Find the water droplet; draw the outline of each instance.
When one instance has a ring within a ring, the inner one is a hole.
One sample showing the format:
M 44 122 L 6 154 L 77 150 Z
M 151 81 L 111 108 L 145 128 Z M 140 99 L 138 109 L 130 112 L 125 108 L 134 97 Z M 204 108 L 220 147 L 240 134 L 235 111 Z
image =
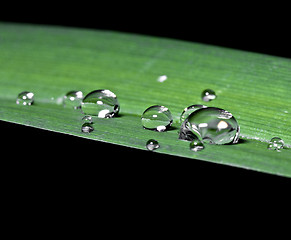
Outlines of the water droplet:
M 91 123 L 86 122 L 86 123 L 83 124 L 81 128 L 81 131 L 85 133 L 89 133 L 93 131 L 94 129 Z
M 153 130 L 157 131 L 162 132 L 169 128 L 172 124 L 173 120 L 171 113 L 168 108 L 159 105 L 155 105 L 148 108 L 144 111 L 141 117 L 142 124 L 145 129 Z
M 93 119 L 92 116 L 88 115 L 85 115 L 82 119 L 83 122 L 88 123 L 93 123 Z
M 118 114 L 120 107 L 117 98 L 115 94 L 109 90 L 96 90 L 87 94 L 84 98 L 82 102 L 82 110 L 84 114 L 93 115 L 93 116 L 97 116 L 100 118 L 111 118 Z
M 146 148 L 151 151 L 152 151 L 160 147 L 159 143 L 157 143 L 159 142 L 153 139 L 149 139 L 151 140 L 148 140 L 146 144 Z
M 183 123 L 190 114 L 195 111 L 202 108 L 206 108 L 208 107 L 204 105 L 200 105 L 196 104 L 197 105 L 192 105 L 186 108 L 185 108 L 181 114 L 180 119 L 180 123 Z
M 167 80 L 167 76 L 166 75 L 162 75 L 158 77 L 157 81 L 159 82 L 163 82 Z
M 273 137 L 270 141 L 268 145 L 268 149 L 271 150 L 275 150 L 279 152 L 280 152 L 281 148 L 282 150 L 284 146 L 284 142 L 281 138 L 277 137 Z
M 75 109 L 79 109 L 81 107 L 81 103 L 83 98 L 83 93 L 80 91 L 69 91 L 63 98 L 63 103 L 64 107 L 70 107 Z
M 210 89 L 207 89 L 203 91 L 201 96 L 203 101 L 208 102 L 214 100 L 216 97 L 216 95 L 214 91 Z
M 190 150 L 194 151 L 195 152 L 203 150 L 205 148 L 203 143 L 197 138 L 195 139 L 194 140 L 190 142 Z
M 34 102 L 34 94 L 32 92 L 26 91 L 22 91 L 24 92 L 19 93 L 16 100 L 16 104 L 23 105 L 32 105 Z
M 190 114 L 188 118 L 184 121 L 181 127 L 179 135 L 179 139 L 187 140 L 190 141 L 194 140 L 196 136 L 206 142 L 213 144 L 217 144 L 238 143 L 240 128 L 236 120 L 231 113 L 225 110 L 219 108 L 211 107 L 205 108 L 199 109 Z

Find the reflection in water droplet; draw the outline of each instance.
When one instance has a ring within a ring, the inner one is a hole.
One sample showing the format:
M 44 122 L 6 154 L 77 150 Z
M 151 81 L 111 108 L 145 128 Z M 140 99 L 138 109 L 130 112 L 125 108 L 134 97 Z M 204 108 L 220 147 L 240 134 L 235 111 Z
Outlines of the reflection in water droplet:
M 210 89 L 207 89 L 203 91 L 201 96 L 203 101 L 209 102 L 210 101 L 214 100 L 216 97 L 216 95 L 214 91 Z
M 83 98 L 83 93 L 80 91 L 69 91 L 63 98 L 63 106 L 66 107 L 77 109 L 79 109 L 81 107 L 81 103 Z
M 84 123 L 81 128 L 81 131 L 85 133 L 89 133 L 93 131 L 94 129 L 91 123 Z
M 192 140 L 190 143 L 190 150 L 194 151 L 195 152 L 203 150 L 205 148 L 203 143 L 196 137 L 196 139 Z
M 157 131 L 162 132 L 169 128 L 172 124 L 173 120 L 171 113 L 168 108 L 159 105 L 155 105 L 148 108 L 144 111 L 141 117 L 142 124 L 145 129 L 153 130 Z
M 237 143 L 239 139 L 239 135 L 240 129 L 238 124 L 236 120 L 231 113 L 225 110 L 218 108 L 210 107 L 206 108 L 199 109 L 189 115 L 189 117 L 182 123 L 179 135 L 179 139 L 187 140 L 190 141 L 194 140 L 196 136 L 206 142 L 213 144 L 218 144 Z
M 117 98 L 115 94 L 109 90 L 96 90 L 87 94 L 84 98 L 82 102 L 82 108 L 83 114 L 89 114 L 87 115 L 97 116 L 100 118 L 111 118 L 117 115 L 120 109 L 120 106 L 118 102 Z
M 146 144 L 146 148 L 151 151 L 152 151 L 160 147 L 158 141 L 154 140 L 155 139 L 152 139 L 148 140 Z
M 192 105 L 184 109 L 182 113 L 181 114 L 180 119 L 180 123 L 183 123 L 190 114 L 195 111 L 202 108 L 206 108 L 208 107 L 204 105 L 200 105 L 196 104 L 194 105 Z
M 197 137 L 194 132 L 189 129 L 188 128 L 186 125 L 187 121 L 185 120 L 182 124 L 180 128 L 179 135 L 178 139 L 179 138 L 181 140 L 192 141 L 196 139 Z
M 28 106 L 33 104 L 34 102 L 34 94 L 32 92 L 26 91 L 22 91 L 24 92 L 19 93 L 16 100 L 16 104 L 23 105 L 28 105 Z
M 284 146 L 284 142 L 281 138 L 277 137 L 273 137 L 270 141 L 267 148 L 270 150 L 275 150 L 279 152 L 280 152 L 281 148 L 282 150 Z

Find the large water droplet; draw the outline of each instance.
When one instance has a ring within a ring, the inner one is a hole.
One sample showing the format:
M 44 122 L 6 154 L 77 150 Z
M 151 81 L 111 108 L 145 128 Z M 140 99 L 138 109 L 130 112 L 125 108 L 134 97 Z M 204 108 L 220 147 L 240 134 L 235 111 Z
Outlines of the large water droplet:
M 206 108 L 208 107 L 204 105 L 200 105 L 196 104 L 194 105 L 192 105 L 184 109 L 182 113 L 181 112 L 180 121 L 182 124 L 190 114 L 195 111 L 202 108 Z
M 141 117 L 142 124 L 145 129 L 153 130 L 157 131 L 162 132 L 169 128 L 172 124 L 173 120 L 171 113 L 168 108 L 159 105 L 155 105 L 148 108 L 144 111 Z
M 181 139 L 191 141 L 195 139 L 195 136 L 197 136 L 205 142 L 213 144 L 219 144 L 236 143 L 238 142 L 240 129 L 238 124 L 236 120 L 231 113 L 225 110 L 218 108 L 212 107 L 208 107 L 197 110 L 191 114 L 189 116 L 183 123 L 180 130 L 179 137 Z
M 268 145 L 268 149 L 270 150 L 274 150 L 279 151 L 282 149 L 283 149 L 284 145 L 284 141 L 281 138 L 277 137 L 273 137 L 270 141 Z
M 203 91 L 201 96 L 203 101 L 209 102 L 210 101 L 214 100 L 216 97 L 216 95 L 214 91 L 210 89 L 207 89 Z
M 83 123 L 82 128 L 81 126 L 81 131 L 85 133 L 89 133 L 93 131 L 94 131 L 94 129 L 91 123 Z
M 34 94 L 32 92 L 26 91 L 22 91 L 24 92 L 19 93 L 16 100 L 16 104 L 23 105 L 32 105 L 34 102 Z
M 155 139 L 152 139 L 148 140 L 146 144 L 146 148 L 151 151 L 152 151 L 160 147 L 158 141 L 154 140 Z
M 120 109 L 120 106 L 118 102 L 117 98 L 115 94 L 109 90 L 96 90 L 87 94 L 84 98 L 82 102 L 82 110 L 84 114 L 90 115 L 97 116 L 100 118 L 111 118 L 117 115 Z
M 190 142 L 190 150 L 194 151 L 195 152 L 203 150 L 205 148 L 203 143 L 197 138 L 193 140 Z
M 70 107 L 75 109 L 79 109 L 81 107 L 81 103 L 83 98 L 83 93 L 80 91 L 69 91 L 63 98 L 63 103 L 64 107 Z

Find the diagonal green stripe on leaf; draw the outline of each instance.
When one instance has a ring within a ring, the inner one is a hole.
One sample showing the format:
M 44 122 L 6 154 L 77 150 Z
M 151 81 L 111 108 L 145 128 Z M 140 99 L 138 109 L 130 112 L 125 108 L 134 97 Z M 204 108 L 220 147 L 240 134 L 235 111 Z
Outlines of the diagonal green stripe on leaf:
M 290 149 L 291 143 L 291 60 L 282 58 L 181 41 L 113 32 L 43 26 L 23 25 L 0 23 L 0 102 L 0 119 L 7 121 L 77 136 L 146 150 L 145 145 L 147 140 L 153 138 L 159 141 L 161 147 L 156 152 L 236 166 L 291 177 L 291 153 Z M 193 104 L 206 104 L 201 99 L 201 92 L 208 88 L 215 90 L 218 97 L 205 105 L 226 109 L 232 113 L 240 124 L 242 141 L 234 145 L 207 145 L 204 150 L 196 153 L 189 150 L 189 142 L 178 140 L 179 117 L 184 108 Z M 89 134 L 81 133 L 82 115 L 79 111 L 63 108 L 61 101 L 64 94 L 72 90 L 82 90 L 85 94 L 97 89 L 109 89 L 115 93 L 121 106 L 119 117 L 111 119 L 98 119 L 94 124 L 95 130 Z M 158 104 L 168 107 L 174 116 L 173 128 L 169 131 L 160 133 L 142 129 L 140 116 L 147 107 Z M 35 104 L 31 107 L 15 105 L 16 95 L 26 90 L 35 93 Z M 267 142 L 274 136 L 281 137 L 288 146 L 280 152 L 267 151 Z M 168 76 L 165 81 L 159 83 L 158 78 L 163 75 Z

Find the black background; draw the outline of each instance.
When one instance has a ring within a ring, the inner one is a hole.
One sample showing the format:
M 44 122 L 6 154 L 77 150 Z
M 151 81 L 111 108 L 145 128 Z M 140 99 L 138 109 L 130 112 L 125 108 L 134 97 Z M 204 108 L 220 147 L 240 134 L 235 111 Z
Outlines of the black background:
M 49 3 L 39 5 L 26 3 L 10 4 L 6 3 L 0 10 L 0 20 L 4 21 L 67 26 L 96 29 L 102 29 L 137 33 L 193 41 L 249 51 L 257 52 L 289 58 L 291 57 L 289 27 L 290 21 L 288 13 L 288 7 L 282 4 L 262 5 L 259 6 L 245 2 L 236 2 L 235 4 L 207 3 L 195 2 L 194 4 L 182 2 L 169 4 L 165 3 L 130 4 L 107 1 L 107 3 L 100 2 L 95 6 L 87 3 L 71 4 L 67 6 L 54 3 Z
M 207 187 L 219 189 L 236 185 L 232 190 L 241 190 L 252 186 L 259 189 L 269 187 L 285 186 L 289 179 L 253 171 L 199 161 L 131 149 L 93 141 L 9 123 L 1 122 L 0 125 L 3 139 L 2 148 L 4 152 L 8 154 L 4 161 L 8 164 L 7 171 L 12 177 L 8 180 L 15 181 L 21 185 L 22 179 L 26 185 L 39 183 L 46 187 L 49 183 L 60 184 L 61 188 L 80 188 L 80 184 L 86 188 L 98 189 L 106 186 L 114 191 L 130 188 L 133 192 L 144 188 L 148 192 L 154 190 L 156 194 L 160 191 L 183 188 L 191 192 L 196 188 Z M 26 4 L 4 7 L 0 8 L 0 21 L 53 25 L 97 29 L 102 29 L 150 35 L 203 43 L 291 58 L 288 14 L 284 14 L 285 6 L 262 6 L 256 7 L 239 2 L 234 5 L 223 6 L 219 4 L 215 5 L 211 3 L 202 4 L 181 2 L 160 4 L 156 3 L 120 4 L 113 2 L 94 5 L 85 2 L 76 4 L 65 5 L 46 3 L 39 5 L 30 5 Z M 17 7 L 17 12 L 13 11 Z

